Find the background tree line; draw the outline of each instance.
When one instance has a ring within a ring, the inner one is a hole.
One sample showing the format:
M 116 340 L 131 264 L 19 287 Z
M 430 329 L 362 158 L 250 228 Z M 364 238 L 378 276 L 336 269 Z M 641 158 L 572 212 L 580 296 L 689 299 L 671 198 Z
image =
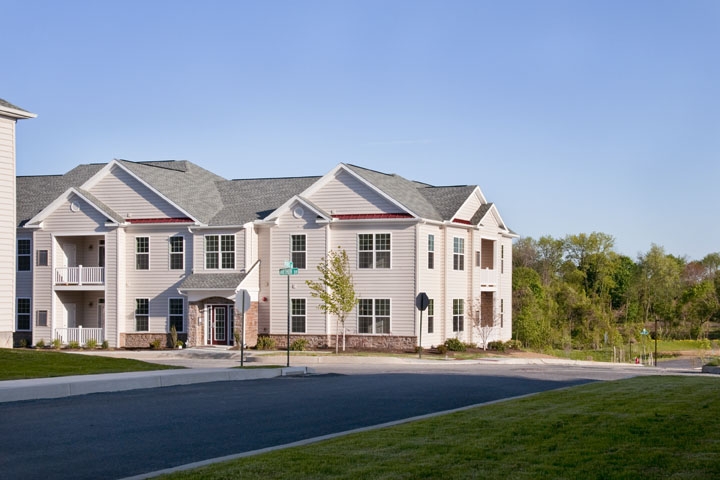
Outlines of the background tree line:
M 640 333 L 644 327 L 654 334 L 656 320 L 659 339 L 693 339 L 708 338 L 711 323 L 720 320 L 720 253 L 710 253 L 700 261 L 691 261 L 665 253 L 663 247 L 653 244 L 649 251 L 634 259 L 614 252 L 614 237 L 603 233 L 594 232 L 590 234 L 569 235 L 559 240 L 546 235 L 537 240 L 528 237 L 518 240 L 513 247 L 513 336 L 529 348 L 563 348 L 596 349 L 606 346 L 623 346 L 640 340 Z

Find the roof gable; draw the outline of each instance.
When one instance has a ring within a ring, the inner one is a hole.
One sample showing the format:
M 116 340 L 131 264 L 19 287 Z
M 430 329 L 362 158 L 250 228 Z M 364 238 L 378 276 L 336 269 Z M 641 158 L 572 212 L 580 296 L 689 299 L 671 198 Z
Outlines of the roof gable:
M 122 218 L 115 212 L 87 192 L 76 188 L 70 188 L 60 195 L 56 199 L 37 214 L 27 221 L 25 225 L 31 227 L 38 226 L 44 221 L 53 215 L 60 207 L 70 203 L 71 205 L 71 211 L 80 211 L 81 205 L 74 206 L 73 203 L 78 199 L 107 220 L 105 223 L 116 225 L 122 223 Z

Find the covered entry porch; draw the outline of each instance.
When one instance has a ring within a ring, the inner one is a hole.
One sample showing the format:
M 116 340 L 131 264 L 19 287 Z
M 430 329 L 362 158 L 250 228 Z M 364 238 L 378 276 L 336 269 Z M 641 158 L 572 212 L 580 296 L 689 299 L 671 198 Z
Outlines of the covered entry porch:
M 97 292 L 93 291 L 85 292 L 62 291 L 55 293 L 55 305 L 53 319 L 53 339 L 58 339 L 64 345 L 76 342 L 80 346 L 86 345 L 90 340 L 99 345 L 105 340 L 105 305 L 104 292 Z

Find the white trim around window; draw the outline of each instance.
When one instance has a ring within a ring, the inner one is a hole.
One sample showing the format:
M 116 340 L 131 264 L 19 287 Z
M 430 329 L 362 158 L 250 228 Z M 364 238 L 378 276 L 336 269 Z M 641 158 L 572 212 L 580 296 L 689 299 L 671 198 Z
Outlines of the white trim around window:
M 173 297 L 168 299 L 168 333 L 174 324 L 177 333 L 185 333 L 185 302 L 183 297 Z
M 235 253 L 236 243 L 235 234 L 213 234 L 211 235 L 204 235 L 204 265 L 206 270 L 234 270 L 236 263 Z
M 168 264 L 169 270 L 185 270 L 185 237 L 182 235 L 175 235 L 168 238 Z
M 307 235 L 303 234 L 290 235 L 290 256 L 294 268 L 303 269 L 307 269 Z
M 387 298 L 381 299 L 371 299 L 363 298 L 358 301 L 357 310 L 358 319 L 357 330 L 359 334 L 391 334 L 391 299 Z
M 357 236 L 357 250 L 358 254 L 357 265 L 357 269 L 390 269 L 392 262 L 392 233 L 359 233 Z
M 150 237 L 146 236 L 137 236 L 135 239 L 135 270 L 141 271 L 150 270 Z
M 307 333 L 307 300 L 304 298 L 291 298 L 291 333 Z

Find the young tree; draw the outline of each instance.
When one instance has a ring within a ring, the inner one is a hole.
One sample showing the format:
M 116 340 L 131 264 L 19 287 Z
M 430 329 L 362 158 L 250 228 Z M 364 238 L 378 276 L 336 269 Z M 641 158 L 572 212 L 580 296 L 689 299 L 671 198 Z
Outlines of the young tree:
M 347 253 L 339 246 L 337 251 L 331 250 L 327 257 L 323 258 L 317 269 L 321 275 L 318 281 L 307 280 L 306 283 L 310 289 L 312 296 L 323 301 L 319 306 L 320 310 L 336 316 L 336 353 L 338 353 L 339 327 L 342 326 L 343 336 L 343 352 L 345 348 L 345 319 L 355 306 L 357 301 Z

